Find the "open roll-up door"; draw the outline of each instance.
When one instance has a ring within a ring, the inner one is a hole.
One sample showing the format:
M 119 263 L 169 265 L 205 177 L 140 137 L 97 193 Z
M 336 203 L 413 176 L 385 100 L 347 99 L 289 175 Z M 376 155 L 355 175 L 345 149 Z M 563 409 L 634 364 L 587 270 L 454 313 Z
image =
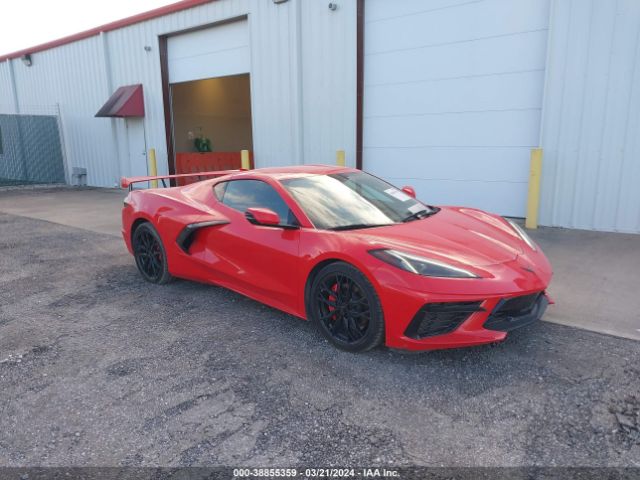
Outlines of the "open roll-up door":
M 240 20 L 234 22 L 169 37 L 167 47 L 169 80 L 170 84 L 246 73 L 250 72 L 250 56 L 248 26 L 247 20 Z

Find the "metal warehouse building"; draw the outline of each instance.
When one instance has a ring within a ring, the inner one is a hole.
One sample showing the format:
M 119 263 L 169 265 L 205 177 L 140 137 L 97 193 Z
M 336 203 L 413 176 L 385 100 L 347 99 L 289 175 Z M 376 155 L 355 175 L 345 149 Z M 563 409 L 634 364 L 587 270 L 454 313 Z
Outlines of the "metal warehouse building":
M 59 113 L 62 161 L 56 163 L 69 183 L 74 168 L 85 168 L 88 185 L 115 186 L 121 176 L 147 174 L 147 151 L 156 149 L 160 173 L 181 171 L 193 156 L 194 138 L 209 137 L 214 155 L 224 159 L 250 149 L 256 167 L 334 162 L 337 149 L 346 151 L 347 162 L 396 183 L 414 185 L 420 198 L 434 204 L 469 205 L 516 217 L 525 215 L 531 148 L 543 147 L 544 159 L 541 189 L 540 222 L 545 225 L 640 233 L 640 2 L 636 0 L 335 0 L 189 0 L 0 58 L 0 117 Z M 12 149 L 0 146 L 0 177 L 2 164 Z M 6 142 L 7 133 L 0 131 L 0 142 Z

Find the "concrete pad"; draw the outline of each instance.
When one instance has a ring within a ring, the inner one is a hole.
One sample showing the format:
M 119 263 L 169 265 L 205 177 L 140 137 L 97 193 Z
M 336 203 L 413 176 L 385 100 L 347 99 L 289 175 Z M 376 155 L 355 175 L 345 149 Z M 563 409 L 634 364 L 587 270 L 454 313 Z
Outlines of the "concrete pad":
M 58 187 L 60 188 L 31 188 L 0 190 L 0 212 L 48 221 L 59 224 L 116 236 L 120 236 L 121 222 L 121 211 L 127 191 L 119 189 Z
M 554 270 L 554 277 L 548 293 L 557 301 L 545 314 L 545 320 L 561 324 L 633 339 L 640 340 L 640 235 L 588 231 L 543 227 L 527 231 L 543 250 L 550 260 Z

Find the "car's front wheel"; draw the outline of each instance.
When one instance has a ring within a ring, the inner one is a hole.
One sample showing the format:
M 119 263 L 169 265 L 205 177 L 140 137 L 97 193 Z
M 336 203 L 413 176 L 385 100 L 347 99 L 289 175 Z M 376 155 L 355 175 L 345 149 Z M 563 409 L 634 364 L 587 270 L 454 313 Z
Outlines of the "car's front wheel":
M 139 271 L 144 279 L 152 283 L 161 284 L 165 284 L 173 279 L 169 272 L 166 257 L 166 252 L 160 236 L 154 227 L 148 221 L 139 225 L 133 233 L 132 240 L 135 261 Z
M 351 265 L 343 262 L 336 262 L 323 267 L 314 278 L 307 301 L 309 315 L 320 331 L 332 344 L 341 349 L 353 352 L 361 352 L 369 350 L 381 344 L 384 336 L 384 318 L 380 302 L 374 288 L 364 274 Z

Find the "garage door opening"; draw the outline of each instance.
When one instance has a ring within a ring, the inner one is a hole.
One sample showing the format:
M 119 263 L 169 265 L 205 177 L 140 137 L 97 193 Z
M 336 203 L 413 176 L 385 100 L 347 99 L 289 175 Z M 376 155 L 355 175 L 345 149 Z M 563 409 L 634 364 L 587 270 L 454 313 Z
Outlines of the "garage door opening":
M 252 129 L 250 80 L 249 73 L 180 83 L 171 86 L 171 95 L 173 119 L 173 137 L 176 154 L 176 173 L 189 173 L 199 171 L 238 168 L 240 164 L 240 150 L 252 150 Z
M 240 151 L 253 149 L 251 109 L 250 74 L 250 54 L 247 18 L 232 20 L 197 30 L 171 35 L 166 40 L 166 48 L 165 111 L 170 137 L 168 148 L 170 159 L 169 169 L 177 173 L 187 173 L 240 167 Z

